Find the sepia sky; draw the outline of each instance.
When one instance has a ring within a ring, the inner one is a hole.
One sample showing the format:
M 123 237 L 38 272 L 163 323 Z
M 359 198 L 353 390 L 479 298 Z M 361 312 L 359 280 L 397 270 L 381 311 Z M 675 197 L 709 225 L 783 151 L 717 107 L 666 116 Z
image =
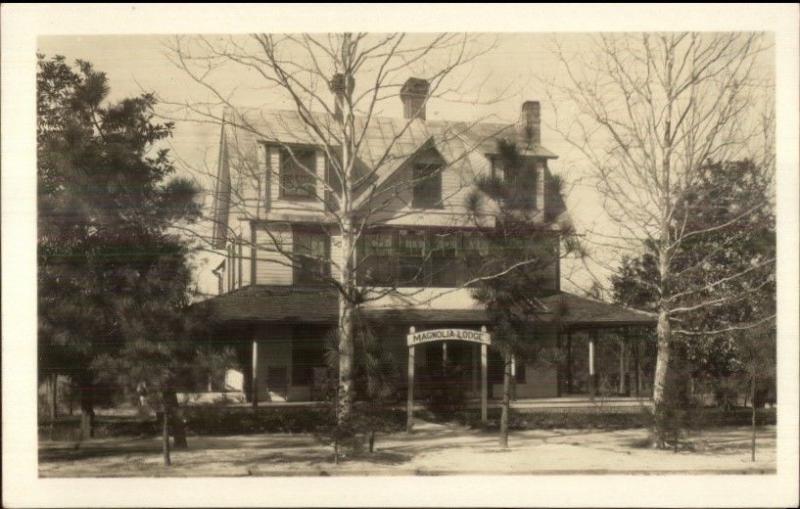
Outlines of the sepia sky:
M 428 103 L 427 116 L 429 120 L 447 120 L 517 122 L 522 101 L 540 100 L 542 115 L 542 144 L 560 157 L 549 165 L 551 172 L 562 176 L 566 182 L 567 205 L 578 232 L 602 231 L 608 228 L 596 186 L 587 181 L 588 163 L 552 127 L 555 122 L 568 123 L 570 112 L 564 104 L 555 104 L 548 97 L 549 83 L 560 83 L 563 71 L 554 52 L 556 41 L 567 55 L 579 55 L 592 35 L 532 33 L 528 34 L 476 34 L 476 45 L 481 49 L 493 44 L 492 49 L 449 79 L 460 93 L 446 98 L 434 98 Z M 87 60 L 109 77 L 112 101 L 147 91 L 153 92 L 166 103 L 214 102 L 212 94 L 176 65 L 171 48 L 177 40 L 172 35 L 105 35 L 101 36 L 51 36 L 38 38 L 38 51 L 48 56 L 63 55 L 71 62 L 77 59 Z M 178 121 L 170 146 L 180 171 L 199 179 L 205 189 L 213 189 L 207 174 L 214 171 L 218 152 L 219 126 L 191 121 Z M 293 105 L 281 90 L 267 86 L 253 73 L 223 68 L 210 78 L 220 90 L 231 94 L 231 102 L 239 106 L 293 110 Z M 601 263 L 564 260 L 562 266 L 563 288 L 569 292 L 587 290 L 594 279 L 606 280 L 609 265 L 615 266 L 620 253 L 603 252 L 603 248 L 594 248 L 593 254 Z M 206 250 L 197 256 L 197 273 L 200 292 L 212 293 L 216 292 L 216 280 L 209 272 L 222 258 Z M 398 99 L 383 102 L 376 114 L 380 116 L 402 117 L 401 103 Z M 434 58 L 407 70 L 409 75 L 422 75 L 441 64 Z M 176 115 L 176 107 L 162 104 L 157 111 L 172 118 Z M 765 55 L 761 63 L 764 73 L 772 73 L 771 55 Z M 408 34 L 409 41 L 427 39 L 427 34 Z M 247 44 L 249 37 L 234 36 L 236 41 Z M 206 195 L 206 204 L 210 207 L 210 197 Z M 218 40 L 225 36 L 209 36 Z

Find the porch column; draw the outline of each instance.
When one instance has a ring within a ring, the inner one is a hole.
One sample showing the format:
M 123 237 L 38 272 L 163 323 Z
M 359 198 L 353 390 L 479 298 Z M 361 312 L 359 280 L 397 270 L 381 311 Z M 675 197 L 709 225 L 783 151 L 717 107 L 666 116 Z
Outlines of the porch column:
M 251 379 L 252 405 L 254 409 L 258 407 L 258 342 L 255 338 L 252 342 L 252 370 Z
M 558 361 L 556 365 L 556 387 L 557 397 L 561 397 L 563 390 L 563 379 L 564 363 L 562 355 L 564 352 L 561 332 L 559 331 L 556 336 L 557 345 Z
M 480 344 L 481 352 L 481 419 L 483 424 L 488 423 L 488 382 L 487 361 L 488 359 L 487 344 Z M 486 333 L 486 327 L 482 326 L 481 331 Z
M 589 386 L 590 396 L 594 398 L 597 392 L 595 369 L 594 360 L 595 362 L 595 343 L 597 336 L 596 331 L 592 331 L 589 336 L 588 349 Z
M 444 376 L 446 366 L 447 364 L 448 356 L 447 347 L 447 343 L 446 341 L 442 341 L 442 372 Z
M 638 339 L 633 343 L 634 353 L 635 386 L 635 393 L 636 397 L 640 397 L 641 388 L 640 357 L 640 348 L 639 341 Z
M 415 363 L 415 347 L 410 345 L 409 344 L 407 375 L 407 432 L 411 433 L 413 426 L 414 381 Z M 409 330 L 410 335 L 415 333 L 415 327 L 411 326 Z
M 479 389 L 478 388 L 478 382 L 479 360 L 479 347 L 476 345 L 471 345 L 472 368 L 471 372 L 472 382 L 472 389 L 473 393 L 477 393 Z
M 620 341 L 619 364 L 619 391 L 620 395 L 624 396 L 626 391 L 626 383 L 625 379 L 626 375 L 626 339 L 624 338 Z
M 511 356 L 511 383 L 510 383 L 512 391 L 511 398 L 512 400 L 516 400 L 516 359 L 514 353 Z

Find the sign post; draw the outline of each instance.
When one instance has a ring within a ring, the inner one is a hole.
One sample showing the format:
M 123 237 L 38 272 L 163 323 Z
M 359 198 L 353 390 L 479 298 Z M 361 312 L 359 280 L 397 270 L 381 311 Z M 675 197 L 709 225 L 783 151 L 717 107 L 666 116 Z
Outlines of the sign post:
M 488 351 L 487 344 L 481 344 L 481 421 L 485 426 L 488 421 Z M 482 326 L 481 330 L 485 333 L 486 327 Z
M 589 383 L 590 391 L 590 398 L 594 400 L 597 390 L 595 371 L 595 334 L 593 333 L 590 337 L 588 344 Z
M 483 325 L 480 331 L 461 329 L 438 329 L 416 332 L 415 327 L 411 326 L 407 338 L 407 345 L 409 349 L 408 357 L 407 386 L 407 431 L 411 433 L 413 426 L 414 386 L 415 358 L 415 349 L 417 345 L 434 342 L 456 340 L 480 344 L 481 352 L 481 416 L 483 424 L 487 423 L 488 391 L 487 363 L 488 347 L 491 343 L 491 337 Z M 446 363 L 446 347 L 444 342 L 443 347 L 443 363 Z
M 413 345 L 409 345 L 408 363 L 407 398 L 407 432 L 411 433 L 413 425 L 414 383 L 415 363 L 415 349 Z M 409 331 L 409 336 L 414 335 L 416 329 L 412 326 Z
M 258 342 L 255 338 L 252 342 L 252 373 L 251 377 L 252 393 L 252 400 L 251 404 L 254 409 L 258 407 Z

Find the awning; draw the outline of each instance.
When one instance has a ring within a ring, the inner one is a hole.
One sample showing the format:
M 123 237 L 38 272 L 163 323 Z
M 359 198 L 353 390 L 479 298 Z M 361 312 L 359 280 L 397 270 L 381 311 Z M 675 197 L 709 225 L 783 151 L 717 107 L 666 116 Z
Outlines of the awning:
M 271 286 L 251 286 L 206 300 L 193 306 L 209 314 L 213 320 L 220 322 L 247 322 L 335 324 L 338 317 L 338 301 L 336 292 L 330 289 Z M 537 320 L 573 329 L 582 328 L 604 328 L 655 325 L 656 315 L 564 292 L 559 292 L 539 299 L 546 309 L 537 316 Z M 473 309 L 402 308 L 389 310 L 381 309 L 367 309 L 363 312 L 368 318 L 385 323 L 474 325 L 487 324 L 489 319 L 485 310 Z

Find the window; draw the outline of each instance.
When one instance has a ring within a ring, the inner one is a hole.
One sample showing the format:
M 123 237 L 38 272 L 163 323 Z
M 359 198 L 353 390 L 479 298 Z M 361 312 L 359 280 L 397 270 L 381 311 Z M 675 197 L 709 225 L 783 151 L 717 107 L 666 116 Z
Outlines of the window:
M 424 286 L 426 281 L 425 274 L 425 265 L 426 245 L 424 232 L 409 232 L 401 231 L 398 235 L 398 255 L 399 275 L 398 286 Z
M 433 233 L 431 237 L 431 285 L 435 287 L 449 287 L 456 286 L 463 276 L 459 261 L 459 239 L 460 235 L 456 233 L 440 234 Z
M 295 229 L 293 233 L 294 277 L 294 283 L 300 285 L 319 285 L 324 278 L 330 276 L 330 243 L 329 236 L 322 232 L 317 232 L 299 229 Z
M 533 263 L 520 270 L 538 279 L 543 275 L 552 279 L 557 270 L 558 260 L 551 253 L 550 244 L 543 244 L 540 237 L 529 235 L 510 238 L 503 244 L 490 240 L 483 234 L 472 232 L 452 232 L 393 230 L 367 233 L 359 239 L 357 269 L 359 285 L 411 287 L 427 286 L 440 287 L 454 287 L 482 275 L 497 273 L 507 267 L 499 258 L 489 256 L 491 249 L 504 249 L 511 259 L 521 261 L 541 259 L 541 262 Z
M 316 171 L 316 152 L 312 149 L 292 148 L 291 153 L 287 148 L 282 148 L 280 154 L 281 173 L 280 171 L 281 196 L 287 198 L 294 198 L 309 199 L 316 197 L 316 179 L 314 175 Z
M 393 258 L 394 253 L 393 244 L 393 232 L 380 232 L 378 233 L 370 233 L 363 236 L 361 240 L 361 249 L 358 251 L 364 254 L 359 263 L 359 275 L 361 280 L 361 284 L 382 285 L 390 286 L 394 284 L 396 278 L 395 274 Z
M 479 234 L 473 234 L 465 233 L 463 236 L 463 248 L 462 255 L 465 273 L 463 277 L 465 281 L 481 275 L 485 261 L 489 254 L 489 243 L 485 237 Z
M 413 188 L 412 207 L 417 208 L 442 208 L 442 189 L 441 166 L 434 164 L 417 164 L 413 170 Z
M 536 208 L 536 171 L 534 167 L 530 165 L 515 168 L 509 167 L 504 169 L 504 178 L 507 185 L 511 192 L 509 201 L 509 205 L 513 207 L 526 208 Z

